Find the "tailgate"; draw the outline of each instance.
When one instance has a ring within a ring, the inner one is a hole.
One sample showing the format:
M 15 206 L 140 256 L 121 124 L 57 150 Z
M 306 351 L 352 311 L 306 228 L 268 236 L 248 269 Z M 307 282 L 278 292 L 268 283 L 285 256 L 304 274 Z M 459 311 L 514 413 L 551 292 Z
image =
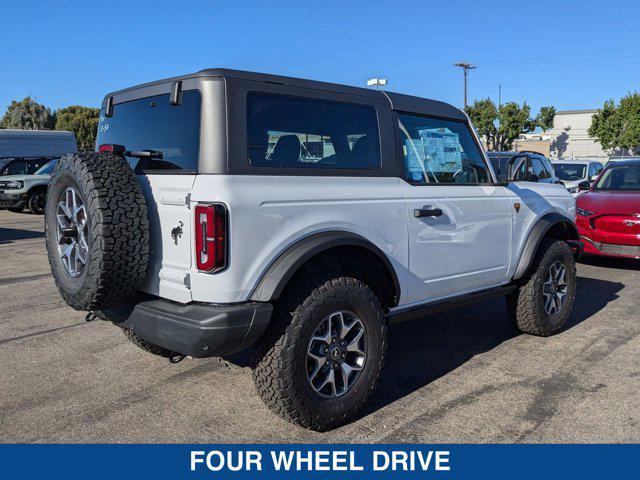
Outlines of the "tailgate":
M 192 298 L 189 282 L 189 272 L 191 268 L 192 223 L 188 200 L 196 175 L 149 174 L 147 175 L 138 175 L 147 203 L 150 227 L 150 251 L 149 268 L 143 291 L 155 295 L 182 303 L 190 302 Z

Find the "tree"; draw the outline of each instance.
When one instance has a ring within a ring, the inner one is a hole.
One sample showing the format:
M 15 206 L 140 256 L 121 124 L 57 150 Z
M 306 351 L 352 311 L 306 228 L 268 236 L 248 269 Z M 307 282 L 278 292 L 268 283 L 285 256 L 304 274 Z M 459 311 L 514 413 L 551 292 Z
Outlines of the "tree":
M 56 130 L 66 130 L 71 131 L 75 134 L 79 150 L 93 150 L 95 146 L 99 117 L 99 109 L 76 105 L 60 109 L 56 113 L 57 117 L 55 127 Z
M 37 102 L 29 97 L 27 97 L 20 101 L 13 101 L 0 121 L 0 128 L 22 129 L 29 130 L 43 130 L 52 129 L 55 124 L 55 116 L 49 108 Z
M 466 111 L 480 134 L 486 140 L 488 150 L 503 151 L 512 149 L 513 143 L 521 134 L 533 131 L 538 124 L 531 117 L 530 107 L 525 103 L 521 106 L 514 102 L 505 103 L 498 108 L 492 100 L 488 98 L 481 100 L 476 100 L 472 105 L 467 107 Z
M 553 127 L 553 122 L 556 112 L 555 107 L 551 106 L 542 106 L 535 120 L 536 125 L 541 128 L 542 131 L 545 132 Z
M 603 106 L 592 118 L 592 123 L 588 130 L 588 134 L 597 139 L 605 150 L 622 149 L 630 151 L 635 151 L 640 145 L 640 94 L 635 92 L 629 94 L 622 98 L 617 106 L 612 99 L 606 101 Z

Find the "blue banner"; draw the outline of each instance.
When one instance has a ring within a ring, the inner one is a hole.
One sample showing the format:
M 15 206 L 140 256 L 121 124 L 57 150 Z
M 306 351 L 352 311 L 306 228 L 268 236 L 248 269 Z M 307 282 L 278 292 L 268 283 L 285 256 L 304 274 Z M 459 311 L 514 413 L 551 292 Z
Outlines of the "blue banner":
M 531 479 L 638 478 L 635 460 L 640 453 L 638 445 L 2 445 L 0 449 L 2 478 L 52 478 L 78 479 L 169 478 L 216 479 L 263 478 L 321 479 L 452 478 Z

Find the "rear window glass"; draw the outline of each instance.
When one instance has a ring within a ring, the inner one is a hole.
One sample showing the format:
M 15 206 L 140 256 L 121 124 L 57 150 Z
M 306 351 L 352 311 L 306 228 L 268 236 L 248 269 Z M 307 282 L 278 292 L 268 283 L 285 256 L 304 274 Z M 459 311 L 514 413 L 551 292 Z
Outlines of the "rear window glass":
M 378 169 L 380 165 L 380 147 L 377 117 L 374 107 L 369 106 L 314 99 L 257 93 L 249 93 L 247 102 L 248 154 L 251 165 L 261 167 L 350 169 Z
M 149 150 L 160 153 L 161 158 L 142 158 L 127 156 L 129 162 L 136 173 L 172 170 L 177 170 L 193 172 L 197 171 L 199 149 L 201 98 L 200 92 L 196 90 L 187 90 L 182 93 L 182 102 L 178 105 L 171 105 L 169 94 L 153 96 L 114 105 L 112 117 L 106 117 L 102 109 L 98 129 L 97 146 L 104 144 L 114 144 L 123 145 L 128 152 L 136 152 Z

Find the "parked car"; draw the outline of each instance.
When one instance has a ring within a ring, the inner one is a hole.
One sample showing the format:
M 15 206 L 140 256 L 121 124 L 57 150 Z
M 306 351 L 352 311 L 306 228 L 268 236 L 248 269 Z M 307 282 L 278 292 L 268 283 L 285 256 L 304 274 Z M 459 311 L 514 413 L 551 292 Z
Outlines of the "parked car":
M 556 176 L 565 186 L 569 192 L 576 196 L 580 194 L 579 184 L 585 181 L 594 182 L 603 169 L 602 163 L 596 160 L 553 160 L 552 163 Z
M 109 93 L 102 102 L 97 152 L 66 155 L 57 164 L 48 190 L 45 223 L 50 265 L 61 295 L 72 308 L 92 311 L 122 328 L 129 339 L 148 352 L 172 358 L 224 355 L 253 346 L 253 375 L 258 392 L 271 410 L 297 425 L 324 431 L 349 420 L 362 406 L 377 383 L 386 358 L 388 322 L 423 318 L 425 314 L 485 299 L 506 296 L 509 315 L 521 331 L 544 336 L 560 331 L 571 311 L 577 282 L 574 254 L 578 247 L 574 199 L 561 184 L 527 182 L 498 183 L 465 112 L 445 103 L 394 93 L 257 73 L 213 69 Z
M 0 206 L 14 212 L 22 212 L 26 206 L 32 214 L 43 214 L 46 202 L 46 194 L 51 175 L 58 160 L 51 160 L 31 175 L 9 175 L 0 177 Z
M 640 157 L 634 157 L 626 156 L 628 157 L 620 156 L 615 156 L 609 158 L 605 165 L 605 167 L 610 165 L 610 164 L 632 160 L 640 160 Z
M 583 181 L 580 187 L 589 190 L 577 197 L 577 225 L 585 254 L 624 257 L 640 259 L 640 160 L 615 161 L 607 166 L 596 181 L 590 187 L 588 181 Z
M 64 154 L 77 151 L 76 139 L 72 132 L 62 131 L 52 131 L 8 130 L 0 129 L 0 208 L 8 208 L 15 211 L 22 211 L 29 203 L 29 199 L 36 194 L 36 191 L 41 192 L 42 181 L 46 182 L 45 177 L 30 178 L 28 179 L 24 176 L 30 176 L 53 160 L 58 158 Z M 35 210 L 42 212 L 42 196 L 32 199 L 32 204 Z M 37 189 L 28 192 L 24 190 L 32 186 Z M 19 175 L 20 178 L 7 178 Z
M 489 152 L 487 153 L 499 181 L 504 182 L 509 180 L 524 181 L 530 181 L 542 183 L 559 183 L 557 179 L 550 161 L 543 155 L 536 152 L 522 151 L 524 152 Z

